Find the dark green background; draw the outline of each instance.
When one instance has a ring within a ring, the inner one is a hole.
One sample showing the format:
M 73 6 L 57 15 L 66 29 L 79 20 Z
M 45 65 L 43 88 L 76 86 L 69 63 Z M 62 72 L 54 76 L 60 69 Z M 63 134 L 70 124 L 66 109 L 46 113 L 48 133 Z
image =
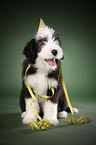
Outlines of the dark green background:
M 78 2 L 72 1 L 63 2 L 57 1 L 35 1 L 37 2 L 29 1 L 4 1 L 0 3 L 0 65 L 0 115 L 0 123 L 1 129 L 0 137 L 1 145 L 13 144 L 28 144 L 28 142 L 34 145 L 36 143 L 50 143 L 60 144 L 58 143 L 68 144 L 72 143 L 76 144 L 83 144 L 87 143 L 92 144 L 96 144 L 96 87 L 96 17 L 95 12 L 96 6 L 94 1 L 76 1 Z M 46 132 L 41 132 L 33 131 L 27 126 L 22 125 L 20 115 L 19 100 L 19 96 L 21 88 L 21 79 L 22 63 L 24 59 L 22 52 L 25 45 L 30 39 L 34 37 L 38 29 L 39 21 L 41 17 L 44 20 L 45 24 L 49 26 L 54 28 L 59 35 L 62 43 L 62 47 L 64 51 L 65 60 L 62 63 L 62 69 L 65 81 L 70 98 L 72 104 L 80 110 L 80 112 L 77 116 L 86 114 L 90 115 L 93 120 L 90 124 L 76 126 L 72 125 L 66 125 L 65 120 L 60 120 L 60 124 L 56 127 L 52 127 Z M 44 141 L 42 140 L 44 135 Z

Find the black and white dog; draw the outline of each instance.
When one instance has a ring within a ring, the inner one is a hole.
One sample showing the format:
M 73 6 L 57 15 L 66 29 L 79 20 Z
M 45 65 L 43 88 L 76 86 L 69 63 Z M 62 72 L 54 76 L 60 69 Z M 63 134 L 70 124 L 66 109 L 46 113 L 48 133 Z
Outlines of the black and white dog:
M 28 91 L 25 80 L 25 71 L 28 65 L 28 64 L 32 64 L 32 66 L 28 71 L 27 76 L 28 82 L 31 88 L 37 92 L 40 96 L 46 95 L 51 96 L 52 94 L 51 90 L 49 89 L 54 86 L 55 93 L 53 97 L 49 99 L 40 98 L 36 95 L 35 94 L 36 100 L 32 103 L 33 107 L 38 114 L 42 111 L 43 113 L 43 117 L 48 119 L 51 123 L 51 125 L 55 125 L 59 123 L 57 117 L 60 118 L 66 118 L 67 116 L 67 111 L 68 109 L 66 100 L 64 92 L 62 87 L 61 76 L 59 72 L 58 64 L 60 64 L 61 60 L 64 58 L 60 40 L 58 36 L 53 29 L 45 25 L 42 30 L 38 34 L 37 32 L 36 38 L 31 40 L 32 41 L 28 42 L 24 49 L 23 53 L 26 57 L 26 59 L 23 63 L 22 82 L 22 88 L 20 96 L 20 105 L 22 112 L 21 118 L 22 117 L 23 118 L 23 122 L 24 124 L 28 124 L 29 122 L 33 122 L 37 120 L 37 116 L 33 113 L 30 107 L 30 105 L 32 101 L 32 99 Z M 74 112 L 78 112 L 79 111 L 75 108 L 74 107 Z

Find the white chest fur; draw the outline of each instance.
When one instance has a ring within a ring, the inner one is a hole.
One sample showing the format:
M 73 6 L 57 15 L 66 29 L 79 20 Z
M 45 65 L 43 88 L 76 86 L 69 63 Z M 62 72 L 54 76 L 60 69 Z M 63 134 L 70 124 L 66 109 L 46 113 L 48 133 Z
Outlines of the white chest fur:
M 48 78 L 44 72 L 37 72 L 36 74 L 28 75 L 27 78 L 29 84 L 31 88 L 32 88 L 41 96 L 46 95 L 47 91 L 47 89 L 53 87 L 57 87 L 58 83 L 55 79 L 49 78 Z

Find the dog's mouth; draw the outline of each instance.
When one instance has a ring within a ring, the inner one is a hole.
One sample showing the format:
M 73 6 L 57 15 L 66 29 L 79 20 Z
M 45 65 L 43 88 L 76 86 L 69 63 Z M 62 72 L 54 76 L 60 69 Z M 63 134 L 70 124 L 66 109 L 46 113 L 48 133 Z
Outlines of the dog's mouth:
M 55 66 L 56 64 L 56 62 L 54 58 L 52 59 L 45 59 L 46 62 L 51 66 Z

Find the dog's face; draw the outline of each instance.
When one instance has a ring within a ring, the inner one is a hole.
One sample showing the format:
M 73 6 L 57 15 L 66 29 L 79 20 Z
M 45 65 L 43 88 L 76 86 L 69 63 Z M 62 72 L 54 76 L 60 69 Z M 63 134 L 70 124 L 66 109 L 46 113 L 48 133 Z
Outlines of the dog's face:
M 46 26 L 46 27 L 43 28 L 43 32 L 42 30 L 39 34 L 37 32 L 36 39 L 31 40 L 27 45 L 24 50 L 24 54 L 25 54 L 30 64 L 31 63 L 35 64 L 38 66 L 36 67 L 41 67 L 49 69 L 51 68 L 52 69 L 56 68 L 56 61 L 59 60 L 63 59 L 63 52 L 61 48 L 61 44 L 58 36 L 53 29 Z

